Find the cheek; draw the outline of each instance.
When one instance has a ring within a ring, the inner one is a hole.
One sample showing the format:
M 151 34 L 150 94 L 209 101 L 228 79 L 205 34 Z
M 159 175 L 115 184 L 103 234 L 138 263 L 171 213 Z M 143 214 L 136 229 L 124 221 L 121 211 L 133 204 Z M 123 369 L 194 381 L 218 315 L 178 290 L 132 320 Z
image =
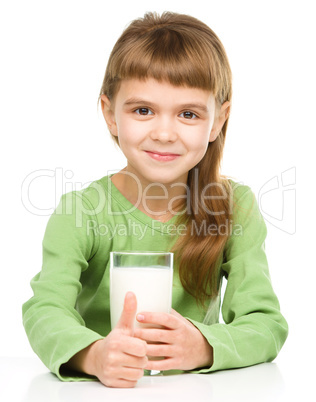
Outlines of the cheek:
M 117 121 L 117 133 L 120 141 L 126 143 L 137 143 L 137 142 L 142 136 L 143 131 L 144 131 L 142 126 L 137 121 L 130 119 L 126 119 L 122 118 Z
M 185 141 L 189 149 L 198 154 L 204 154 L 206 151 L 209 143 L 210 133 L 208 126 L 206 127 L 202 127 L 201 129 L 190 132 L 185 136 Z
M 198 149 L 196 150 L 195 155 L 195 159 L 197 162 L 197 163 L 201 161 L 205 155 L 207 150 L 207 144 L 206 146 L 202 146 Z

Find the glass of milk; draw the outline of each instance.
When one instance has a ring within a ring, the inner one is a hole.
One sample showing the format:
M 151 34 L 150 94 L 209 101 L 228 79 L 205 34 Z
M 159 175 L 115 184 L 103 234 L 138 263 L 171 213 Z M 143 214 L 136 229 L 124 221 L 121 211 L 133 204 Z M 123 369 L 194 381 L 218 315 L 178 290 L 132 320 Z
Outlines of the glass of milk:
M 114 251 L 110 253 L 110 302 L 111 324 L 112 330 L 116 325 L 122 313 L 126 293 L 130 291 L 136 295 L 137 301 L 137 313 L 144 311 L 151 312 L 163 312 L 170 313 L 172 302 L 173 262 L 173 253 L 169 252 L 152 252 Z M 152 327 L 152 325 L 139 323 L 135 318 L 135 327 Z M 152 370 L 148 374 L 157 374 L 161 373 Z

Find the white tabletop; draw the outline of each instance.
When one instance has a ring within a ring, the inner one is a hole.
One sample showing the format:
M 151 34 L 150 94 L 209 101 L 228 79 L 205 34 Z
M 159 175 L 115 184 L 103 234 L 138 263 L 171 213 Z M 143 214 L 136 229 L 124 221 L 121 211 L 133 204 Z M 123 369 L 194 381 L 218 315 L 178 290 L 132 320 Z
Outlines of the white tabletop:
M 277 363 L 266 363 L 247 368 L 222 371 L 209 374 L 187 374 L 163 376 L 143 377 L 134 389 L 116 389 L 108 388 L 97 382 L 62 382 L 45 367 L 36 356 L 32 358 L 20 358 L 0 357 L 0 400 L 4 402 L 55 402 L 74 401 L 78 402 L 89 401 L 97 402 L 102 401 L 128 402 L 153 401 L 187 401 L 238 402 L 285 401 L 294 400 L 296 395 L 303 401 L 316 401 L 315 392 L 311 389 L 307 390 L 305 385 L 293 380 L 288 371 L 283 372 Z

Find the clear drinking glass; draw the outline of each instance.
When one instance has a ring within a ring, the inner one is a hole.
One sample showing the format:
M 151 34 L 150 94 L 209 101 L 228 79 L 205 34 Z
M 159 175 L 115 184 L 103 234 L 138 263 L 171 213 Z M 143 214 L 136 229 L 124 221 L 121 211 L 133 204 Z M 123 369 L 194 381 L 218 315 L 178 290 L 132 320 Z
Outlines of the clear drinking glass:
M 172 302 L 173 262 L 173 253 L 167 252 L 140 252 L 126 251 L 118 252 L 114 251 L 110 253 L 110 300 L 111 328 L 115 327 L 121 315 L 123 308 L 125 295 L 129 291 L 133 292 L 136 296 L 137 300 L 137 313 L 142 311 L 170 313 Z M 135 327 L 149 327 L 149 324 L 141 324 L 135 319 Z M 147 374 L 153 375 L 160 374 L 160 371 L 148 370 Z

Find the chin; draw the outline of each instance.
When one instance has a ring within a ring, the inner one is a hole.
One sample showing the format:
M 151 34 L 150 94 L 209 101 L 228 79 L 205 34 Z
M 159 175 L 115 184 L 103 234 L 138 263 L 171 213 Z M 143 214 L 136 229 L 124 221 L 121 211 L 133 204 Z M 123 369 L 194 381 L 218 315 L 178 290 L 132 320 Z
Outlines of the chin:
M 166 174 L 154 175 L 150 177 L 147 178 L 147 180 L 153 183 L 158 183 L 166 185 L 169 185 L 177 183 L 183 183 L 187 181 L 187 175 L 179 176 L 175 176 L 167 172 Z

